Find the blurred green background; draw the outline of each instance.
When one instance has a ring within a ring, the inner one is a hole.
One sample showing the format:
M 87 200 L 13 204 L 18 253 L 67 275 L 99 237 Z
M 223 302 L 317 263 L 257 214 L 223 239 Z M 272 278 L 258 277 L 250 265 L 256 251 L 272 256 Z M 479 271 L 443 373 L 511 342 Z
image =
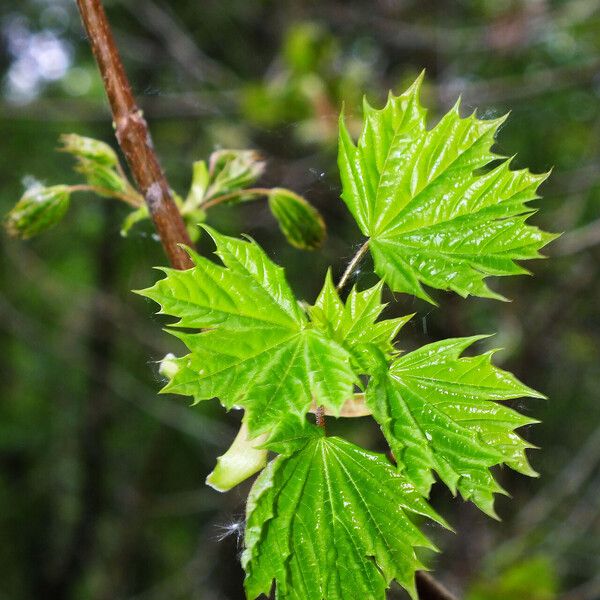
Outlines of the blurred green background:
M 424 98 L 434 122 L 462 94 L 464 110 L 492 117 L 511 111 L 497 148 L 538 172 L 554 167 L 533 220 L 547 230 L 567 232 L 546 251 L 553 258 L 528 265 L 536 276 L 493 281 L 493 288 L 515 300 L 505 303 L 437 294 L 439 309 L 402 295 L 389 314 L 417 313 L 400 338 L 403 349 L 450 336 L 497 332 L 490 344 L 504 348 L 495 361 L 550 398 L 517 402 L 517 408 L 544 421 L 524 434 L 543 450 L 530 453 L 533 466 L 542 474 L 536 481 L 499 469 L 497 478 L 513 497 L 498 499 L 499 524 L 436 486 L 431 500 L 456 529 L 456 535 L 434 528 L 429 533 L 444 552 L 428 559 L 440 580 L 467 600 L 599 600 L 600 592 L 600 1 L 468 0 L 261 1 L 233 0 L 112 0 L 105 3 L 135 91 L 149 121 L 157 150 L 172 186 L 184 195 L 190 182 L 192 161 L 207 157 L 215 148 L 255 148 L 269 161 L 263 185 L 284 185 L 309 198 L 324 214 L 330 234 L 322 252 L 303 252 L 287 245 L 262 202 L 211 211 L 210 221 L 228 233 L 250 232 L 285 269 L 298 296 L 313 300 L 329 263 L 339 276 L 361 238 L 340 200 L 336 161 L 337 116 L 343 103 L 351 125 L 359 125 L 362 93 L 381 105 L 389 89 L 400 92 L 426 67 Z M 243 597 L 239 558 L 246 484 L 224 496 L 204 486 L 204 479 L 234 435 L 240 415 L 225 413 L 215 400 L 189 409 L 186 398 L 156 395 L 161 383 L 156 361 L 177 348 L 154 313 L 156 307 L 129 291 L 150 285 L 159 275 L 150 268 L 166 261 L 149 227 L 140 227 L 124 240 L 118 233 L 127 209 L 97 197 L 78 195 L 62 224 L 28 243 L 0 236 L 0 339 L 3 365 L 0 389 L 0 599 L 238 600 Z M 72 0 L 5 0 L 0 7 L 0 140 L 0 210 L 7 213 L 33 177 L 47 184 L 77 182 L 69 156 L 55 152 L 59 133 L 74 132 L 114 143 L 110 113 Z M 369 448 L 382 449 L 381 435 L 367 418 L 330 426 Z M 371 281 L 370 265 L 365 262 L 358 285 Z M 201 252 L 211 252 L 207 240 L 200 241 Z M 395 588 L 389 597 L 404 598 Z

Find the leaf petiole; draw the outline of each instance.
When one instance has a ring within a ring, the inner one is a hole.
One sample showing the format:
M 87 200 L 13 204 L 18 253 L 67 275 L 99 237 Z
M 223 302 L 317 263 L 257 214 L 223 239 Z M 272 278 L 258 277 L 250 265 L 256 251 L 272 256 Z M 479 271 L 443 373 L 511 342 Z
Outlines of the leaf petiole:
M 244 189 L 238 190 L 225 194 L 214 197 L 199 205 L 205 210 L 219 204 L 245 196 L 269 196 L 272 190 L 268 188 L 248 188 Z
M 109 196 L 120 200 L 133 207 L 138 208 L 143 205 L 144 201 L 141 195 L 136 192 L 132 193 L 127 193 L 119 192 L 98 186 L 96 186 L 85 184 L 67 185 L 70 192 L 85 192 L 87 191 L 95 193 L 102 196 Z
M 338 292 L 342 290 L 347 283 L 349 278 L 356 268 L 368 250 L 369 246 L 369 240 L 367 240 L 359 249 L 349 263 L 341 278 L 336 287 L 336 289 Z

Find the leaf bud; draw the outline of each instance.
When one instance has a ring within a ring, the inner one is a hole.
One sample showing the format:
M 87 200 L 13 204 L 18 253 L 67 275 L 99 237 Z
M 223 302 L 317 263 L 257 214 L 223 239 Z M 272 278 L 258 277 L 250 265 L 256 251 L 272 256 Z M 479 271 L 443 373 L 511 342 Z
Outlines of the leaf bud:
M 68 208 L 70 199 L 70 187 L 63 185 L 58 185 L 47 187 L 37 185 L 28 189 L 17 203 L 4 219 L 4 225 L 9 235 L 26 239 L 30 238 L 52 227 L 62 219 Z
M 281 188 L 273 188 L 269 196 L 269 206 L 272 213 L 278 222 L 280 228 L 290 244 L 297 248 L 309 250 L 318 248 L 322 243 L 326 234 L 325 224 L 319 212 L 305 199 L 292 191 Z

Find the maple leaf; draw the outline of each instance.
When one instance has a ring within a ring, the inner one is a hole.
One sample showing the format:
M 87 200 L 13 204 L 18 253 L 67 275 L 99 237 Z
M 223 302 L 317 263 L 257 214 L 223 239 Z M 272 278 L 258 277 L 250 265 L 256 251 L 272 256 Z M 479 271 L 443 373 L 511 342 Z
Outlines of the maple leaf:
M 178 317 L 175 327 L 205 330 L 191 333 L 172 328 L 168 331 L 184 342 L 191 352 L 182 358 L 173 360 L 174 374 L 163 391 L 193 396 L 197 401 L 218 397 L 227 408 L 243 407 L 246 412 L 245 418 L 252 436 L 274 429 L 285 415 L 294 415 L 302 421 L 314 398 L 337 414 L 346 399 L 352 394 L 357 378 L 350 366 L 350 355 L 339 343 L 314 327 L 300 307 L 285 279 L 283 269 L 273 263 L 256 243 L 225 236 L 205 226 L 215 242 L 223 267 L 189 250 L 195 266 L 185 271 L 165 269 L 166 277 L 140 293 L 158 302 L 162 313 Z
M 374 364 L 379 364 L 380 358 L 389 359 L 396 353 L 392 343 L 402 327 L 413 315 L 389 319 L 378 320 L 387 305 L 381 302 L 382 282 L 364 291 L 358 291 L 354 286 L 345 301 L 342 301 L 333 283 L 330 270 L 328 271 L 324 285 L 314 305 L 307 308 L 315 327 L 344 347 L 351 355 L 356 372 L 365 374 L 370 372 Z
M 278 600 L 344 600 L 354 598 L 383 600 L 389 583 L 394 578 L 416 599 L 414 572 L 424 567 L 415 555 L 414 547 L 435 548 L 413 523 L 415 517 L 424 516 L 441 524 L 445 524 L 402 474 L 398 473 L 384 456 L 366 451 L 340 438 L 323 436 L 318 430 L 300 450 L 289 456 L 281 456 L 269 464 L 256 481 L 248 498 L 245 546 L 242 561 L 246 574 L 245 586 L 249 599 L 271 592 L 272 580 L 276 580 Z
M 496 132 L 505 119 L 480 120 L 474 114 L 461 119 L 458 102 L 431 131 L 426 128 L 426 111 L 418 101 L 422 76 L 401 96 L 390 95 L 384 109 L 376 110 L 364 101 L 364 127 L 356 145 L 352 142 L 341 115 L 338 160 L 343 189 L 342 197 L 364 234 L 370 238 L 369 245 L 376 271 L 394 291 L 409 293 L 433 302 L 421 285 L 454 291 L 463 296 L 472 295 L 503 299 L 484 282 L 485 277 L 528 273 L 514 261 L 541 257 L 539 249 L 556 237 L 526 223 L 527 217 L 535 211 L 526 204 L 538 197 L 536 190 L 547 174 L 535 175 L 526 170 L 511 171 L 507 159 L 491 167 L 490 163 L 506 158 L 491 151 Z
M 458 490 L 465 499 L 470 499 L 489 515 L 494 516 L 493 493 L 503 492 L 489 470 L 492 465 L 504 463 L 521 473 L 535 477 L 524 452 L 532 446 L 522 439 L 514 429 L 538 422 L 497 402 L 526 396 L 542 398 L 542 395 L 521 383 L 513 375 L 491 364 L 492 352 L 472 357 L 459 357 L 465 349 L 486 335 L 446 340 L 426 345 L 394 360 L 390 367 L 371 379 L 367 393 L 367 401 L 393 452 L 399 467 L 424 495 L 428 495 L 433 480 L 432 471 L 436 472 L 454 494 Z

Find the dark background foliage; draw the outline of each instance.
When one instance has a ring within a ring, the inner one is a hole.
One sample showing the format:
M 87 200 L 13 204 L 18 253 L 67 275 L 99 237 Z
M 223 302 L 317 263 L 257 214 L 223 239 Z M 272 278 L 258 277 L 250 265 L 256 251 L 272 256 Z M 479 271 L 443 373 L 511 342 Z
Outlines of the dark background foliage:
M 329 263 L 339 275 L 361 238 L 340 200 L 336 165 L 336 119 L 343 101 L 349 118 L 356 126 L 363 92 L 379 105 L 389 89 L 399 92 L 425 67 L 428 72 L 423 96 L 434 122 L 462 94 L 464 110 L 490 117 L 512 111 L 500 135 L 498 149 L 537 172 L 554 167 L 533 220 L 548 230 L 567 232 L 547 249 L 552 259 L 528 265 L 536 276 L 497 281 L 492 286 L 515 301 L 504 303 L 437 294 L 439 309 L 400 295 L 389 314 L 417 313 L 399 340 L 403 348 L 452 336 L 496 331 L 497 362 L 549 396 L 549 401 L 520 401 L 517 408 L 544 421 L 525 434 L 544 450 L 532 452 L 532 462 L 542 475 L 536 481 L 499 469 L 498 478 L 514 497 L 498 500 L 501 524 L 436 487 L 431 500 L 457 530 L 456 535 L 435 529 L 429 531 L 444 553 L 428 558 L 441 580 L 468 600 L 598 600 L 600 596 L 600 187 L 600 3 L 595 0 L 476 0 L 254 1 L 112 0 L 106 4 L 130 77 L 151 126 L 155 144 L 173 188 L 186 193 L 192 163 L 219 147 L 256 148 L 269 160 L 264 185 L 285 185 L 312 200 L 324 214 L 330 233 L 322 253 L 301 252 L 286 245 L 263 203 L 214 210 L 212 221 L 228 233 L 250 232 L 282 266 L 298 295 L 312 301 Z M 153 305 L 129 291 L 153 283 L 164 257 L 149 228 L 140 227 L 124 240 L 118 233 L 127 208 L 90 196 L 76 196 L 66 219 L 53 230 L 27 243 L 0 236 L 0 340 L 3 364 L 0 385 L 0 593 L 1 599 L 237 599 L 243 597 L 239 556 L 246 484 L 224 496 L 204 486 L 204 479 L 233 437 L 239 418 L 210 401 L 189 409 L 187 399 L 156 395 L 161 383 L 155 360 L 178 347 L 163 333 Z M 54 152 L 60 132 L 73 132 L 115 143 L 103 91 L 71 0 L 25 0 L 1 6 L 0 210 L 8 211 L 32 176 L 48 184 L 76 181 L 69 156 Z M 330 425 L 368 447 L 382 449 L 380 433 L 367 419 Z M 370 265 L 365 263 L 358 285 L 371 281 Z M 200 249 L 211 252 L 205 238 Z

